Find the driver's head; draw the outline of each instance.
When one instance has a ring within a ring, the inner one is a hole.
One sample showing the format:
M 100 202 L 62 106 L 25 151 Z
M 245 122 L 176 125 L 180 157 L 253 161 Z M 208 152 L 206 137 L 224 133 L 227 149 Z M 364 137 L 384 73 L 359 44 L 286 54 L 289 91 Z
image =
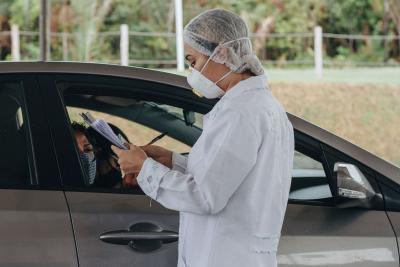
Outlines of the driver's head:
M 72 129 L 73 127 L 75 137 L 78 147 L 80 154 L 93 152 L 93 147 L 86 135 L 87 130 L 85 126 L 76 122 L 73 122 L 72 125 Z
M 72 125 L 74 132 L 75 137 L 79 152 L 81 161 L 85 172 L 87 176 L 85 182 L 89 186 L 93 184 L 95 180 L 96 174 L 97 165 L 93 147 L 86 135 L 87 131 L 86 127 L 76 122 L 73 122 Z

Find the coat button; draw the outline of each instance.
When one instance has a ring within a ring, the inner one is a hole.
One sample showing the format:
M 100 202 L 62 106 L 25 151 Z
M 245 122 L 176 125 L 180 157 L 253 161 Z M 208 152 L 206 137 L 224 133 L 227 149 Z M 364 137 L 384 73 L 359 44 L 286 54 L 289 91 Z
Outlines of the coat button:
M 149 182 L 147 183 L 151 183 L 153 179 L 152 175 L 148 176 L 147 181 Z

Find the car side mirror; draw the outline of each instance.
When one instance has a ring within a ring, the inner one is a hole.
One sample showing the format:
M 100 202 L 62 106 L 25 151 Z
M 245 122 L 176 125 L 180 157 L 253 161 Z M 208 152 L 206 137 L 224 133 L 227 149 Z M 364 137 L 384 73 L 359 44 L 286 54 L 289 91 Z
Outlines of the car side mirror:
M 336 203 L 338 207 L 344 208 L 353 207 L 359 207 L 370 208 L 382 203 L 382 195 L 376 192 L 375 191 L 367 179 L 357 166 L 348 163 L 338 162 L 334 164 L 334 176 L 336 180 L 337 189 L 334 194 Z

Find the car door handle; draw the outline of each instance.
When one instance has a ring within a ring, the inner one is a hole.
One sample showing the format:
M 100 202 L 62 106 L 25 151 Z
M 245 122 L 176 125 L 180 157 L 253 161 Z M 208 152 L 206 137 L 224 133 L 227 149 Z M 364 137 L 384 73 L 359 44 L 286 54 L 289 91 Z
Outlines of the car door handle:
M 156 250 L 162 246 L 163 244 L 175 242 L 178 240 L 179 235 L 177 232 L 166 230 L 155 224 L 150 222 L 140 222 L 130 226 L 128 230 L 120 230 L 107 232 L 100 235 L 99 238 L 103 242 L 120 245 L 128 245 L 132 249 L 139 252 L 148 252 Z
M 130 241 L 150 240 L 154 240 L 161 241 L 164 243 L 169 243 L 174 242 L 178 240 L 179 234 L 175 232 L 163 230 L 162 232 L 133 232 L 125 230 L 121 230 L 117 231 L 112 231 L 101 234 L 99 238 L 103 241 L 109 243 L 123 245 L 128 245 Z

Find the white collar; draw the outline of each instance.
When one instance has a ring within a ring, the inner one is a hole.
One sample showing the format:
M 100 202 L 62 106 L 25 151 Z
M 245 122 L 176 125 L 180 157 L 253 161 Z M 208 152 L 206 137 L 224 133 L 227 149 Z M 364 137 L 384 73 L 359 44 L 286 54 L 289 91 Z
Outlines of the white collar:
M 262 88 L 266 89 L 267 87 L 267 78 L 265 74 L 261 74 L 261 75 L 255 76 L 251 76 L 251 77 L 246 79 L 239 82 L 227 91 L 221 98 L 221 99 L 225 99 L 232 98 L 246 91 L 253 89 Z

